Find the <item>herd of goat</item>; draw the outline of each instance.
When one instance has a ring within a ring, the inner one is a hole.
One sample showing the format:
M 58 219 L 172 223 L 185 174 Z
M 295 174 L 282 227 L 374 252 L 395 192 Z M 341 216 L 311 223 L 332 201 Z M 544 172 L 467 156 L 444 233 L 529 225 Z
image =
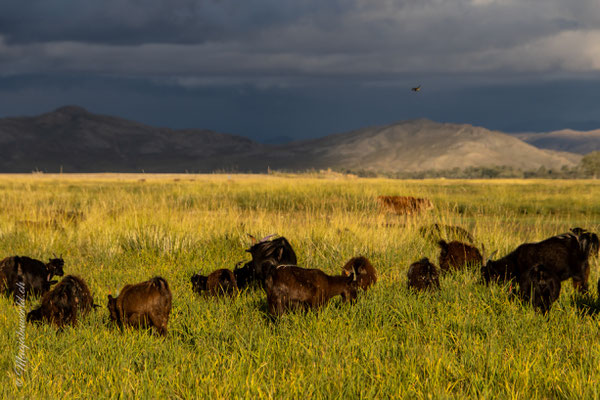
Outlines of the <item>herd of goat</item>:
M 597 234 L 581 228 L 572 228 L 570 232 L 551 237 L 536 243 L 524 243 L 502 258 L 492 261 L 491 257 L 484 264 L 481 252 L 473 244 L 472 235 L 462 227 L 434 224 L 420 228 L 420 233 L 427 238 L 435 238 L 440 248 L 439 269 L 426 258 L 411 264 L 407 274 L 408 287 L 417 290 L 435 290 L 440 288 L 439 275 L 468 266 L 480 266 L 482 280 L 487 284 L 500 281 L 514 283 L 520 297 L 545 314 L 559 295 L 562 281 L 572 278 L 574 287 L 582 293 L 588 291 L 589 263 L 590 256 L 597 255 L 600 247 Z M 358 290 L 366 290 L 377 282 L 377 271 L 366 257 L 353 257 L 345 264 L 340 275 L 329 275 L 318 269 L 308 269 L 297 266 L 296 254 L 286 238 L 269 236 L 261 240 L 252 239 L 254 244 L 248 249 L 252 259 L 244 264 L 240 263 L 233 270 L 219 269 L 206 276 L 196 274 L 191 277 L 192 289 L 195 293 L 216 296 L 233 295 L 249 286 L 263 289 L 266 294 L 269 314 L 275 318 L 292 309 L 308 309 L 322 306 L 335 296 L 340 295 L 345 303 L 356 300 Z M 24 297 L 41 295 L 41 304 L 27 315 L 28 321 L 45 321 L 62 328 L 66 324 L 75 325 L 79 316 L 83 316 L 97 306 L 85 281 L 78 276 L 68 275 L 58 282 L 52 278 L 64 275 L 62 258 L 51 259 L 46 263 L 24 256 L 11 256 L 0 261 L 0 289 L 17 299 L 19 287 L 24 287 Z M 120 327 L 152 327 L 161 335 L 165 335 L 172 303 L 172 293 L 166 280 L 158 276 L 144 282 L 124 286 L 117 297 L 107 296 L 110 319 Z M 440 238 L 451 236 L 457 240 L 447 241 Z

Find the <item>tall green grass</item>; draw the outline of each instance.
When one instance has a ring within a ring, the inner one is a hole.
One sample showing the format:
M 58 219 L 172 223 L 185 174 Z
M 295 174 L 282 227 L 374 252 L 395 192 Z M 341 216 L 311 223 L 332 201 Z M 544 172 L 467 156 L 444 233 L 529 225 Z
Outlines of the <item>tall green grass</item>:
M 78 274 L 88 282 L 96 302 L 104 306 L 62 332 L 44 324 L 27 326 L 28 364 L 23 388 L 16 388 L 13 370 L 17 347 L 17 311 L 11 300 L 0 296 L 0 398 L 390 398 L 599 398 L 600 359 L 599 327 L 594 300 L 586 300 L 592 307 L 583 309 L 569 282 L 564 282 L 561 296 L 546 318 L 508 296 L 506 287 L 480 285 L 477 271 L 463 271 L 442 277 L 440 293 L 414 294 L 406 289 L 406 272 L 410 263 L 425 256 L 437 261 L 438 247 L 417 235 L 420 226 L 437 222 L 462 226 L 470 230 L 488 253 L 497 249 L 502 256 L 524 241 L 536 241 L 580 225 L 597 231 L 600 225 L 600 185 L 594 181 L 462 181 L 444 180 L 410 181 L 313 176 L 180 175 L 176 176 L 119 175 L 93 176 L 0 176 L 0 256 L 28 255 L 42 259 L 63 254 L 66 273 Z M 297 253 L 300 265 L 336 274 L 347 259 L 359 254 L 369 257 L 379 272 L 379 282 L 350 307 L 337 299 L 318 312 L 290 313 L 274 324 L 267 316 L 265 295 L 259 290 L 249 290 L 232 299 L 207 299 L 191 293 L 190 275 L 232 266 L 248 258 L 249 234 L 261 237 L 274 233 L 287 236 Z M 117 293 L 124 284 L 142 281 L 159 274 L 168 280 L 175 299 L 166 340 L 144 331 L 120 331 L 107 323 L 106 296 Z M 378 209 L 376 196 L 397 194 L 431 198 L 436 207 L 432 211 L 409 217 L 386 214 Z M 598 278 L 597 259 L 592 260 L 591 288 Z

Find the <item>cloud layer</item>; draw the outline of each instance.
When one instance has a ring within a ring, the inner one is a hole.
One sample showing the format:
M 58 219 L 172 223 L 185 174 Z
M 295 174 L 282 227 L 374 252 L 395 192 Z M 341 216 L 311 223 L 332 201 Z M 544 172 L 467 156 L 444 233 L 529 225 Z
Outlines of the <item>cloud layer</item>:
M 176 84 L 193 86 L 198 85 L 246 82 L 260 84 L 294 84 L 307 79 L 335 79 L 368 82 L 397 79 L 406 76 L 473 74 L 487 75 L 489 79 L 506 74 L 557 74 L 595 73 L 600 71 L 600 4 L 595 0 L 389 0 L 308 0 L 300 2 L 295 0 L 162 0 L 52 1 L 35 0 L 26 4 L 7 2 L 0 5 L 0 73 L 4 75 L 47 73 L 83 73 L 163 79 Z

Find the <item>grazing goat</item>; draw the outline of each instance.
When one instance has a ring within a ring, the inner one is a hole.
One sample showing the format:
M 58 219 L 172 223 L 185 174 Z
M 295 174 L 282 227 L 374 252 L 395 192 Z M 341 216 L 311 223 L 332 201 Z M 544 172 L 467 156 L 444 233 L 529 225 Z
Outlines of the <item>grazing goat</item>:
M 539 263 L 527 269 L 521 276 L 519 284 L 519 294 L 522 300 L 526 302 L 530 302 L 535 309 L 545 314 L 548 312 L 553 302 L 557 300 L 559 296 L 561 288 L 561 282 L 558 276 L 549 269 Z
M 419 232 L 424 239 L 436 242 L 442 239 L 455 239 L 463 241 L 467 241 L 469 243 L 474 243 L 473 235 L 463 228 L 458 226 L 446 225 L 436 223 L 429 225 L 420 227 Z
M 495 280 L 513 280 L 518 282 L 523 274 L 533 265 L 542 264 L 549 271 L 557 276 L 561 282 L 572 277 L 574 286 L 581 292 L 586 292 L 588 288 L 589 264 L 589 256 L 592 244 L 587 236 L 579 237 L 573 233 L 561 234 L 536 243 L 523 243 L 512 252 L 500 259 L 494 261 L 490 260 L 481 268 L 482 276 L 486 283 Z
M 255 271 L 253 267 L 254 265 L 252 261 L 246 263 L 241 267 L 239 267 L 240 263 L 235 267 L 233 271 L 237 286 L 240 291 L 245 288 L 255 281 L 256 277 L 255 275 Z
M 407 273 L 408 283 L 408 288 L 420 291 L 425 290 L 440 290 L 439 276 L 439 272 L 435 265 L 430 262 L 428 258 L 424 258 L 412 264 L 411 264 Z
M 367 290 L 369 287 L 377 282 L 377 273 L 375 269 L 366 257 L 361 256 L 352 258 L 342 267 L 342 274 L 346 276 L 350 276 L 356 273 L 356 275 L 358 286 L 364 290 Z
M 132 285 L 127 285 L 123 287 L 118 297 L 114 298 L 108 294 L 108 307 L 110 314 L 110 319 L 116 322 L 119 327 L 128 326 L 137 328 L 154 327 L 159 334 L 163 336 L 167 334 L 167 325 L 172 303 L 172 295 L 166 280 L 161 277 L 155 277 L 147 281 Z
M 27 321 L 45 321 L 54 324 L 60 328 L 67 324 L 75 325 L 79 315 L 83 316 L 89 312 L 94 305 L 92 296 L 88 287 L 84 281 L 79 277 L 72 275 L 67 275 L 61 281 L 42 297 L 41 305 L 27 314 Z
M 357 288 L 356 271 L 350 276 L 331 276 L 318 269 L 306 269 L 295 266 L 277 266 L 268 260 L 262 266 L 267 272 L 264 284 L 267 295 L 268 309 L 270 314 L 274 316 L 280 316 L 287 310 L 299 308 L 303 309 L 316 308 L 324 305 L 334 296 L 341 295 L 345 302 L 354 300 L 357 296 Z
M 0 290 L 7 294 L 16 293 L 18 277 L 21 276 L 25 285 L 25 295 L 26 299 L 29 295 L 40 296 L 47 292 L 56 281 L 50 280 L 55 276 L 63 276 L 64 273 L 63 268 L 64 262 L 62 258 L 50 259 L 46 265 L 41 261 L 24 256 L 11 256 L 0 261 Z
M 377 199 L 381 206 L 383 208 L 396 214 L 404 215 L 404 214 L 408 215 L 425 210 L 433 209 L 434 207 L 433 203 L 428 199 L 424 198 L 418 198 L 407 196 L 378 196 Z
M 444 272 L 452 270 L 457 270 L 468 265 L 481 265 L 483 261 L 482 255 L 477 248 L 471 245 L 457 241 L 445 242 L 444 240 L 440 240 L 438 244 L 440 248 L 439 262 L 440 268 Z
M 225 295 L 234 295 L 237 291 L 236 279 L 232 271 L 228 269 L 219 269 L 214 271 L 207 276 L 205 276 L 198 274 L 193 275 L 191 279 L 193 291 L 199 294 L 206 292 L 212 296 Z
M 235 268 L 234 273 L 238 287 L 241 290 L 251 283 L 257 281 L 262 284 L 264 282 L 265 274 L 261 267 L 265 261 L 269 261 L 276 265 L 293 265 L 297 264 L 296 254 L 290 244 L 285 237 L 279 237 L 272 240 L 268 240 L 272 235 L 257 242 L 253 237 L 254 245 L 245 251 L 251 253 L 252 259 L 241 268 Z

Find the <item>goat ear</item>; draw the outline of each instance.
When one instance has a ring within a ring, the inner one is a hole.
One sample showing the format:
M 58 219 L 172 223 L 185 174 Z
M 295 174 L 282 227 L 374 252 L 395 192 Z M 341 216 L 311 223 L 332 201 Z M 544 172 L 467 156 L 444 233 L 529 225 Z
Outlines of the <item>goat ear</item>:
M 249 237 L 251 241 L 251 242 L 253 245 L 257 243 L 257 239 L 252 235 L 248 233 L 247 234 Z

